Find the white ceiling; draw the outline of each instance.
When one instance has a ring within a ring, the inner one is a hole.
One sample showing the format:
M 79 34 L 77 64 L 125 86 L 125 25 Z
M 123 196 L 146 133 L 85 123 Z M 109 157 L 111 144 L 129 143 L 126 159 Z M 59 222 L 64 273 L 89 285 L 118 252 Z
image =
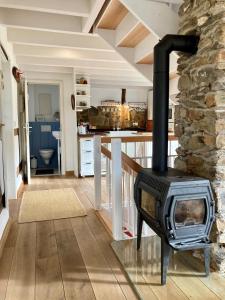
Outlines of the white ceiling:
M 92 79 L 100 82 L 105 81 L 116 82 L 131 82 L 131 84 L 143 85 L 148 86 L 149 82 L 143 72 L 140 72 L 139 68 L 146 68 L 147 72 L 151 66 L 137 66 L 131 63 L 118 51 L 97 34 L 93 34 L 89 33 L 95 21 L 105 2 L 109 2 L 109 0 L 10 0 L 0 0 L 0 24 L 6 26 L 8 35 L 8 39 L 13 45 L 18 65 L 23 71 L 36 72 L 67 73 L 72 73 L 73 67 L 79 72 L 89 73 Z M 169 5 L 176 5 L 183 0 L 145 0 L 155 2 L 165 2 Z M 157 19 L 156 25 L 160 26 Z
M 7 26 L 8 38 L 13 45 L 18 65 L 23 71 L 65 73 L 72 73 L 73 67 L 79 72 L 89 73 L 93 79 L 101 81 L 105 80 L 112 81 L 128 81 L 141 85 L 146 84 L 146 79 L 130 65 L 98 35 L 89 33 L 92 26 L 105 1 L 104 0 L 21 0 L 0 0 L 0 24 Z

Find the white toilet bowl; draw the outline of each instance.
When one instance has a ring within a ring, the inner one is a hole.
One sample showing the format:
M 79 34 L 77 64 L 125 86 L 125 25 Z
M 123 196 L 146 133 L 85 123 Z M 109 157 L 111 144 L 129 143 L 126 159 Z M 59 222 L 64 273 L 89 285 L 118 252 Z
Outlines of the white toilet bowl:
M 41 149 L 39 150 L 40 156 L 41 156 L 43 160 L 46 165 L 49 165 L 50 161 L 51 157 L 52 158 L 54 151 L 54 149 Z

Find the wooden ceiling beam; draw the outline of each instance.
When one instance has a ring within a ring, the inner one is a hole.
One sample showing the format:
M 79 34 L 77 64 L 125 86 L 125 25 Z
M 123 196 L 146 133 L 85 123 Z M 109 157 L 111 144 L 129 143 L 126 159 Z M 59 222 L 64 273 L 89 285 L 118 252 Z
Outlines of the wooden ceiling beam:
M 128 64 L 111 62 L 107 62 L 88 60 L 69 59 L 61 58 L 63 59 L 55 58 L 37 57 L 21 56 L 17 56 L 17 64 L 38 65 L 54 66 L 61 67 L 78 67 L 82 69 L 89 69 L 112 70 L 125 70 L 128 72 L 132 70 L 132 69 Z
M 53 1 L 51 0 L 0 0 L 0 7 L 26 10 L 30 10 L 34 11 L 51 13 L 67 15 L 84 17 L 88 17 L 91 9 L 89 0 L 66 0 L 68 1 L 56 0 Z
M 72 74 L 73 72 L 73 68 L 71 67 L 64 67 L 48 66 L 36 65 L 32 65 L 20 64 L 19 66 L 22 71 L 25 72 L 40 72 L 47 73 L 68 74 Z
M 100 51 L 115 52 L 106 42 L 96 35 L 86 34 L 69 34 L 52 32 L 22 29 L 16 28 L 8 28 L 7 32 L 8 40 L 14 44 L 31 45 L 44 46 L 48 46 L 62 48 L 84 49 L 89 50 L 96 51 Z
M 48 31 L 52 32 L 69 33 L 73 33 L 82 32 L 82 17 L 68 16 L 59 14 L 45 13 L 41 12 L 16 9 L 4 8 L 0 8 L 0 23 L 8 27 L 19 28 L 23 28 L 27 29 Z
M 14 44 L 14 52 L 16 56 L 25 56 L 42 57 L 57 58 L 61 59 L 63 58 L 68 59 L 87 60 L 111 62 L 126 64 L 126 62 L 115 52 L 101 51 L 83 50 L 85 49 L 78 50 L 80 49 L 74 49 L 64 48 L 52 47 L 38 46 L 26 45 Z
M 146 80 L 139 74 L 137 72 L 131 71 L 127 72 L 127 70 L 113 70 L 103 69 L 105 70 L 92 68 L 88 70 L 88 75 L 89 74 L 91 78 L 95 78 L 101 80 L 115 80 L 119 81 L 120 79 L 121 78 L 128 81 L 134 82 L 144 82 L 146 85 Z M 50 73 L 58 73 L 69 74 L 73 72 L 73 68 L 71 66 L 67 67 L 54 66 L 46 65 L 28 64 L 24 63 L 19 63 L 19 65 L 20 69 L 24 72 L 29 72 Z M 76 67 L 76 72 L 80 73 L 84 73 L 87 70 L 79 67 Z

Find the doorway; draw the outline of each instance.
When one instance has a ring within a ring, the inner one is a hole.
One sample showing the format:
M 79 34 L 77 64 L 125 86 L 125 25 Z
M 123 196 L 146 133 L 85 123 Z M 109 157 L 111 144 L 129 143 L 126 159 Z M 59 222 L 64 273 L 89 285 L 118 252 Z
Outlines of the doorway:
M 30 83 L 28 85 L 28 104 L 29 126 L 30 164 L 31 172 L 31 176 L 37 176 L 61 175 L 61 133 L 60 110 L 60 86 L 56 84 Z

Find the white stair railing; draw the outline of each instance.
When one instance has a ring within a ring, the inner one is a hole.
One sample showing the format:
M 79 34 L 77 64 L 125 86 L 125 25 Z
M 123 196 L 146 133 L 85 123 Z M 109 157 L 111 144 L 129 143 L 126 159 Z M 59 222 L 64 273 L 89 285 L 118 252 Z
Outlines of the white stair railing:
M 134 200 L 134 183 L 138 172 L 144 167 L 151 167 L 152 156 L 151 158 L 152 139 L 148 136 L 140 138 L 141 137 L 119 138 L 101 138 L 99 135 L 94 138 L 94 167 L 95 175 L 94 179 L 95 187 L 95 208 L 111 232 L 114 240 L 118 240 L 132 238 L 136 236 L 137 218 L 137 212 Z M 178 145 L 177 140 L 172 137 L 169 143 L 169 155 L 168 159 L 169 165 L 173 167 L 175 156 L 175 149 Z M 155 233 L 144 223 L 143 230 L 143 235 L 148 236 Z M 103 163 L 105 164 L 104 168 L 102 167 Z M 150 155 L 146 156 L 148 152 Z M 130 154 L 129 157 L 126 153 Z

